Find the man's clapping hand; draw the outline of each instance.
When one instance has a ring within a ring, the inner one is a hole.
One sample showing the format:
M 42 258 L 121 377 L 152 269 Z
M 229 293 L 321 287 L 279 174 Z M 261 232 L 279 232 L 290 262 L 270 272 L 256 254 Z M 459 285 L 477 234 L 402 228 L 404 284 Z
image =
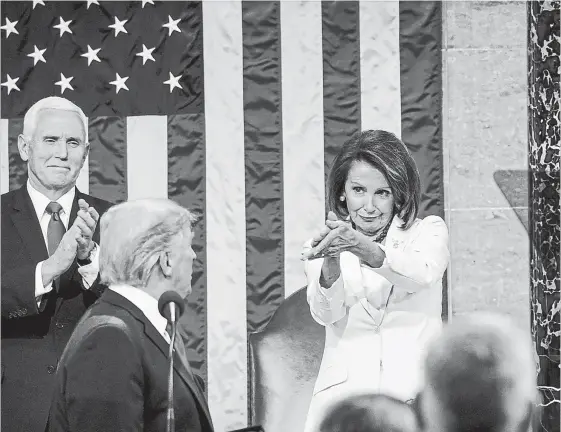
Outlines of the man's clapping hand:
M 99 214 L 94 208 L 89 206 L 85 200 L 81 199 L 78 202 L 80 209 L 73 224 L 63 236 L 56 250 L 48 259 L 44 261 L 42 268 L 42 281 L 45 286 L 68 270 L 76 258 L 81 259 L 86 259 L 94 245 L 93 239 L 93 235 L 99 219 Z
M 76 220 L 73 225 L 79 229 L 80 235 L 77 239 L 77 259 L 87 259 L 94 245 L 93 236 L 99 219 L 99 215 L 95 208 L 89 206 L 85 200 L 81 199 L 78 202 L 80 209 L 77 214 Z

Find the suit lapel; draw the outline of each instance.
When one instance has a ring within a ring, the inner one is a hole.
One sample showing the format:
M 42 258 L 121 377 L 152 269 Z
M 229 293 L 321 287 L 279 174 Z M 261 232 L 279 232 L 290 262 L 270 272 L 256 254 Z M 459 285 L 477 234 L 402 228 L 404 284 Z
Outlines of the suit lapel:
M 40 225 L 31 200 L 27 191 L 26 186 L 22 186 L 14 195 L 13 206 L 13 210 L 11 213 L 11 218 L 14 225 L 23 242 L 24 246 L 28 251 L 33 261 L 38 262 L 46 260 L 49 256 Z
M 193 375 L 189 372 L 181 357 L 174 349 L 174 370 L 183 380 L 195 396 L 199 405 L 207 418 L 208 424 L 212 424 L 211 419 L 206 400 L 201 392 L 199 387 L 195 381 Z M 160 333 L 156 330 L 152 324 L 145 321 L 145 333 L 158 347 L 167 360 L 169 346 Z M 181 337 L 178 332 L 177 337 Z
M 71 209 L 69 220 L 68 228 L 70 228 L 76 219 L 78 210 L 79 210 L 78 201 L 81 198 L 83 198 L 82 195 L 76 187 L 76 189 L 75 194 Z
M 105 300 L 122 307 L 126 309 L 136 317 L 140 321 L 144 324 L 144 330 L 147 337 L 158 347 L 162 354 L 167 360 L 169 345 L 153 325 L 138 308 L 118 294 L 108 289 L 103 295 Z M 207 422 L 212 425 L 211 417 L 206 400 L 195 381 L 193 376 L 189 371 L 178 354 L 174 351 L 174 370 L 182 379 L 194 395 L 196 400 L 206 417 Z

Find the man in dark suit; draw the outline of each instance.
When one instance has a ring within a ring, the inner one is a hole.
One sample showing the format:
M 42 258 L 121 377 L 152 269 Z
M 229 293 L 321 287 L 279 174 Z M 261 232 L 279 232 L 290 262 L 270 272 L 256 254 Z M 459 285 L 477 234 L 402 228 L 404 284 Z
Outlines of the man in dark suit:
M 46 428 L 58 360 L 78 320 L 99 295 L 98 270 L 99 231 L 97 225 L 98 217 L 109 208 L 110 203 L 79 192 L 76 187 L 76 181 L 89 150 L 87 135 L 87 119 L 81 109 L 66 99 L 51 96 L 34 104 L 25 115 L 23 132 L 18 138 L 19 151 L 28 168 L 28 182 L 22 187 L 1 196 L 1 283 L 2 347 L 1 422 L 3 431 L 44 432 Z
M 183 299 L 191 292 L 192 263 L 195 256 L 191 246 L 193 218 L 188 210 L 169 200 L 139 200 L 113 206 L 101 219 L 100 278 L 108 288 L 79 322 L 60 360 L 50 419 L 50 432 L 97 432 L 110 431 L 131 432 L 166 431 L 169 335 L 166 320 L 158 311 L 158 298 L 168 290 L 177 291 Z M 208 408 L 200 382 L 192 373 L 181 337 L 177 338 L 174 347 L 174 386 L 175 432 L 213 432 L 213 427 Z

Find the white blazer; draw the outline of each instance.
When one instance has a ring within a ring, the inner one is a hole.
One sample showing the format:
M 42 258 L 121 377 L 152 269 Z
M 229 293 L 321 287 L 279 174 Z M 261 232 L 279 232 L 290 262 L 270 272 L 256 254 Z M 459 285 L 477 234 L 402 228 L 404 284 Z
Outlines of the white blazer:
M 440 217 L 429 216 L 422 220 L 417 219 L 408 230 L 399 229 L 403 221 L 396 215 L 389 229 L 384 245 L 380 245 L 387 256 L 379 269 L 360 264 L 360 259 L 349 251 L 340 254 L 341 275 L 329 290 L 320 286 L 319 281 L 323 259 L 306 261 L 305 268 L 308 282 L 307 297 L 313 318 L 327 329 L 324 352 L 310 407 L 309 417 L 317 416 L 322 403 L 348 393 L 367 392 L 382 392 L 404 400 L 414 398 L 421 385 L 421 362 L 424 348 L 428 340 L 439 332 L 441 326 L 442 278 L 449 262 L 448 231 L 444 221 Z

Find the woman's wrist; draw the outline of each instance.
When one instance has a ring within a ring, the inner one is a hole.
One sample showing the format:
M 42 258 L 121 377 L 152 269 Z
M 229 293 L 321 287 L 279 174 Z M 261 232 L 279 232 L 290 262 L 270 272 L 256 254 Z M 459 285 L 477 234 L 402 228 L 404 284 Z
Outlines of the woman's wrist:
M 360 258 L 360 260 L 369 266 L 375 268 L 381 267 L 385 259 L 385 253 L 376 242 L 374 242 L 370 239 L 364 235 L 364 238 L 359 241 L 355 251 L 353 253 Z
M 320 286 L 326 289 L 330 288 L 337 280 L 340 275 L 340 263 L 339 256 L 334 257 L 326 256 L 324 260 L 320 274 L 319 281 Z

